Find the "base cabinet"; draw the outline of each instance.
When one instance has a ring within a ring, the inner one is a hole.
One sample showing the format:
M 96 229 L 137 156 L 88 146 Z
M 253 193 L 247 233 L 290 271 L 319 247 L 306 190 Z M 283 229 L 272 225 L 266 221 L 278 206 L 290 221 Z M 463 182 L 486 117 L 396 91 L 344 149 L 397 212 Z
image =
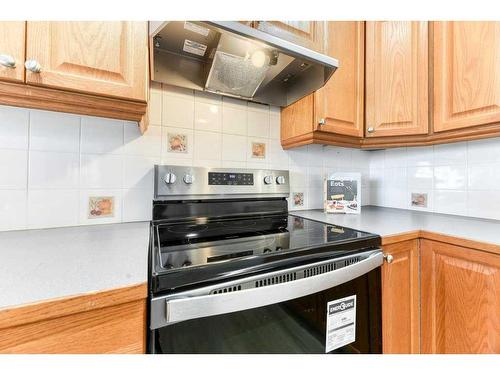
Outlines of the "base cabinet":
M 422 314 L 421 318 L 422 326 L 422 353 L 500 353 L 500 255 L 424 239 L 421 242 L 421 288 Z
M 414 239 L 389 245 L 383 247 L 384 254 L 393 258 L 391 263 L 385 262 L 382 268 L 382 319 L 383 341 L 383 354 L 410 354 L 419 353 L 420 330 L 419 325 L 420 321 L 419 314 L 419 253 L 418 240 Z

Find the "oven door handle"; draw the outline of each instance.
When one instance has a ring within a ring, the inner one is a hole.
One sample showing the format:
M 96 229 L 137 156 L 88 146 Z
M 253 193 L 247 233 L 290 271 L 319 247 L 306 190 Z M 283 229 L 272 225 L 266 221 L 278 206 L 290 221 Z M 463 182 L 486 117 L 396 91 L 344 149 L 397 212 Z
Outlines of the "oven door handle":
M 196 294 L 196 290 L 168 296 L 153 298 L 151 304 L 151 329 L 153 329 L 187 320 L 246 310 L 278 303 L 313 294 L 339 285 L 359 277 L 382 265 L 383 261 L 383 254 L 381 249 L 371 251 L 366 258 L 356 263 L 328 272 L 292 281 L 266 286 L 225 293 L 193 296 L 188 295 Z M 279 274 L 278 271 L 265 274 L 258 275 L 258 279 L 268 278 Z M 298 268 L 302 269 L 327 263 L 321 262 L 286 270 L 288 272 Z M 211 290 L 217 289 L 229 283 L 211 286 Z M 237 284 L 239 280 L 235 280 L 230 284 Z

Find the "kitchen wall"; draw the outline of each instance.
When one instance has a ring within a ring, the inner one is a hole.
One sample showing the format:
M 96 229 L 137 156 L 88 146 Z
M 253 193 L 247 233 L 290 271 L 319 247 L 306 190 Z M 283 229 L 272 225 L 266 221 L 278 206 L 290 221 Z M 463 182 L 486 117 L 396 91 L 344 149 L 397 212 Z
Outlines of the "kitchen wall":
M 153 191 L 153 164 L 168 163 L 182 165 L 290 169 L 292 193 L 296 194 L 298 205 L 290 200 L 290 209 L 320 208 L 322 204 L 322 175 L 336 171 L 358 171 L 369 177 L 368 153 L 356 150 L 316 145 L 303 147 L 292 151 L 282 151 L 279 140 L 280 122 L 279 109 L 216 96 L 154 85 L 151 90 L 150 128 L 142 137 L 136 123 L 116 120 L 3 106 L 0 106 L 0 230 L 24 229 L 150 220 Z M 368 196 L 368 179 L 365 177 L 364 196 Z
M 391 149 L 371 152 L 370 159 L 370 203 L 379 206 L 411 209 L 495 219 L 500 219 L 500 138 L 489 139 L 425 147 Z M 427 207 L 414 206 L 423 202 L 427 202 Z M 412 192 L 415 202 L 412 206 Z

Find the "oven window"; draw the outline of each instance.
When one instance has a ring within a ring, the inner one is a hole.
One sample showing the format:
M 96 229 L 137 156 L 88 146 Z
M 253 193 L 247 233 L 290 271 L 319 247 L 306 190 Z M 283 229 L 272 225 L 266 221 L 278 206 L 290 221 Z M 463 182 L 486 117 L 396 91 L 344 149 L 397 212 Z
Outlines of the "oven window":
M 381 312 L 380 267 L 358 278 L 322 292 L 281 303 L 243 311 L 181 322 L 153 331 L 150 338 L 150 352 L 157 353 L 273 353 L 325 353 L 327 304 L 331 301 L 350 296 L 356 295 L 356 329 L 355 341 L 329 353 L 381 353 Z

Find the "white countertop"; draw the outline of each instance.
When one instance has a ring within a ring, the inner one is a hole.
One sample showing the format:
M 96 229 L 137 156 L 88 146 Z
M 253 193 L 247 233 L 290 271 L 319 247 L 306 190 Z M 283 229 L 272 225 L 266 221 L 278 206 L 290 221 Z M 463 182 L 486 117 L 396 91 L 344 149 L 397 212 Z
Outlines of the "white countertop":
M 51 299 L 123 287 L 147 282 L 148 268 L 149 222 L 127 223 L 59 228 L 49 229 L 0 232 L 0 309 L 12 306 L 22 305 Z
M 348 227 L 359 230 L 377 234 L 383 237 L 419 230 L 423 230 L 485 243 L 500 245 L 500 221 L 460 216 L 440 214 L 426 212 L 370 206 L 363 206 L 360 214 L 326 214 L 321 210 L 290 211 L 290 214 L 331 224 Z
M 26 230 L 6 232 L 0 232 L 0 309 L 58 298 L 123 287 L 147 282 L 148 262 L 149 222 L 71 227 L 40 230 Z M 325 214 L 322 210 L 290 211 L 292 215 L 378 234 L 384 237 L 419 230 L 425 230 L 446 235 L 492 244 L 500 245 L 500 221 L 371 206 L 364 206 L 360 215 Z

